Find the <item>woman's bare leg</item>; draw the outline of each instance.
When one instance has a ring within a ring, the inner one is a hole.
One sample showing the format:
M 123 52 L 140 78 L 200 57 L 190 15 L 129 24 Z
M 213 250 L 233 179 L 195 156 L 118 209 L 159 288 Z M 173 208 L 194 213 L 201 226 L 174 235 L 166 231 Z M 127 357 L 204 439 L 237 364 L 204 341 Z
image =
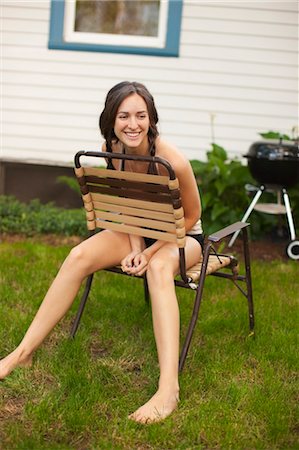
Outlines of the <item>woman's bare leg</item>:
M 173 279 L 174 274 L 178 273 L 178 249 L 172 245 L 166 244 L 151 259 L 147 272 L 148 283 L 151 297 L 153 325 L 158 355 L 160 370 L 160 375 L 158 389 L 154 396 L 146 403 L 128 417 L 138 422 L 145 423 L 151 423 L 161 420 L 170 415 L 177 405 L 179 398 L 178 363 L 179 361 L 179 311 Z M 199 244 L 193 238 L 188 238 L 186 249 L 186 259 L 187 267 L 194 265 L 199 259 L 201 252 Z
M 34 351 L 38 348 L 50 332 L 70 308 L 84 278 L 91 273 L 104 268 L 118 264 L 131 250 L 129 239 L 125 234 L 108 231 L 104 231 L 91 237 L 72 249 L 70 253 L 62 265 L 57 275 L 49 289 L 37 313 L 19 346 L 5 358 L 0 361 L 0 380 L 5 378 L 15 367 L 30 365 Z

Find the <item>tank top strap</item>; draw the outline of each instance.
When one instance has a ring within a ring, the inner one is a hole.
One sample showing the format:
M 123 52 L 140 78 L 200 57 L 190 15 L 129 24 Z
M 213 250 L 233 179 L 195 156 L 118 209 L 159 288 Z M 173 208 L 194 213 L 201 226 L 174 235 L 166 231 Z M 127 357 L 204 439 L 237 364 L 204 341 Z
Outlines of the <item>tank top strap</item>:
M 123 171 L 125 170 L 125 161 L 123 158 L 121 161 L 121 165 L 120 170 Z M 125 148 L 126 147 L 122 146 L 122 154 L 126 155 L 125 154 Z
M 146 173 L 153 175 L 158 175 L 158 172 L 156 164 L 152 161 L 151 161 L 148 168 L 148 172 Z
M 158 175 L 159 174 L 155 163 L 152 161 L 150 161 L 148 169 L 147 174 L 156 175 Z M 107 165 L 107 169 L 110 169 L 115 170 L 115 168 L 112 163 L 112 161 L 113 160 L 109 159 Z M 125 170 L 125 159 L 122 159 L 121 162 L 120 170 L 123 171 Z M 125 154 L 125 150 L 124 145 L 122 149 L 122 154 L 126 155 Z
M 115 169 L 112 163 L 112 161 L 109 157 L 107 164 L 107 169 L 111 170 L 115 170 Z
M 116 170 L 113 164 L 112 163 L 112 159 L 109 158 L 107 163 L 107 167 L 106 168 L 110 170 Z M 121 160 L 121 165 L 120 170 L 123 171 L 125 170 L 125 160 Z M 125 151 L 123 146 L 122 153 L 125 154 Z

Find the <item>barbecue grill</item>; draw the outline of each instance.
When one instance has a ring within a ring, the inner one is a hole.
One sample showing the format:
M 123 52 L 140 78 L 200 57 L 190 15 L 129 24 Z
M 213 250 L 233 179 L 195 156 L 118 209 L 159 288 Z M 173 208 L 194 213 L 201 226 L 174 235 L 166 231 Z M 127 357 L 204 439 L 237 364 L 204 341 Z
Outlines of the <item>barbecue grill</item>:
M 252 144 L 248 152 L 244 157 L 248 159 L 248 166 L 252 176 L 262 185 L 277 185 L 286 188 L 294 186 L 299 180 L 299 149 L 298 145 L 280 142 L 278 143 L 257 142 Z
M 288 256 L 293 259 L 299 259 L 299 242 L 296 237 L 293 218 L 287 189 L 296 185 L 299 181 L 299 151 L 298 142 L 283 142 L 280 139 L 279 142 L 270 142 L 266 141 L 256 142 L 251 145 L 248 152 L 244 157 L 248 159 L 248 167 L 253 178 L 261 185 L 258 187 L 247 185 L 248 190 L 253 191 L 257 191 L 241 222 L 246 222 L 253 209 L 262 212 L 273 214 L 287 214 L 290 236 L 291 240 L 287 246 L 286 251 Z M 267 191 L 275 192 L 277 195 L 277 204 L 272 203 L 257 204 L 262 194 Z M 235 233 L 229 243 L 229 247 L 233 245 L 238 233 Z M 282 203 L 282 197 L 284 201 L 284 206 Z

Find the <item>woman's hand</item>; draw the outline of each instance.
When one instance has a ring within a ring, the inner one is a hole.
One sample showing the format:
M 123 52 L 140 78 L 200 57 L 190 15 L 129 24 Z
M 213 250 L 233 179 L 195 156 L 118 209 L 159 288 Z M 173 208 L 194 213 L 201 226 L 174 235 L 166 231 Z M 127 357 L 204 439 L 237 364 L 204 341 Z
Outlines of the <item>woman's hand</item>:
M 139 252 L 133 251 L 124 258 L 121 262 L 122 271 L 134 276 L 135 275 L 140 276 L 144 274 L 147 269 L 148 264 L 148 260 L 145 254 L 141 252 Z

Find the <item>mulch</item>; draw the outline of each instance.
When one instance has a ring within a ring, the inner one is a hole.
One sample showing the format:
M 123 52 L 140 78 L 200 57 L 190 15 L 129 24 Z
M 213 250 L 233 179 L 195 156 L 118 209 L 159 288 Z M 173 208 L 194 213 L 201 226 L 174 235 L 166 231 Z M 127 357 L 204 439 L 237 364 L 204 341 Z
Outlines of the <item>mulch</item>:
M 287 261 L 289 259 L 286 253 L 286 249 L 288 242 L 287 240 L 278 240 L 268 239 L 264 238 L 259 240 L 251 241 L 249 243 L 250 257 L 254 260 L 268 261 L 275 260 L 283 260 Z M 227 248 L 223 251 L 228 253 L 236 251 L 239 255 L 242 250 L 242 244 L 241 240 L 237 240 L 234 244 L 232 248 L 229 249 Z
M 249 246 L 251 259 L 266 261 L 277 260 L 283 260 L 287 261 L 289 259 L 286 254 L 286 247 L 288 243 L 287 239 L 269 237 L 258 240 L 250 241 Z M 19 234 L 0 234 L 0 242 L 7 242 L 9 243 L 20 242 L 26 239 L 35 242 L 41 242 L 54 247 L 64 245 L 74 246 L 81 242 L 84 238 L 76 236 L 58 236 L 53 234 L 37 235 L 29 238 Z M 225 248 L 223 252 L 241 254 L 242 250 L 242 241 L 238 238 L 235 242 L 232 248 Z

